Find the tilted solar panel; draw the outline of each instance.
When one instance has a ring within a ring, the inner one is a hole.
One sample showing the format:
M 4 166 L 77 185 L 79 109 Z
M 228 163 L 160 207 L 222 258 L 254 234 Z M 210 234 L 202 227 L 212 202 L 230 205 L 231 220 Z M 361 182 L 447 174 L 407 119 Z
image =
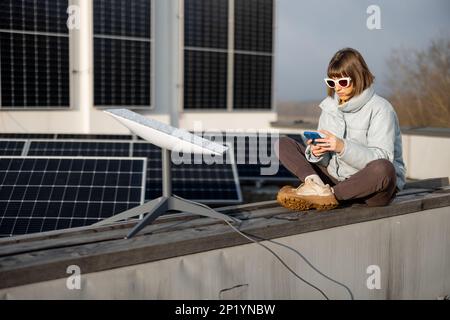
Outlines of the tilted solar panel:
M 77 141 L 50 140 L 46 141 L 31 141 L 27 156 L 74 156 L 97 157 L 126 157 L 130 156 L 131 146 L 129 142 L 118 142 L 96 141 Z
M 54 139 L 56 135 L 54 134 L 48 134 L 30 133 L 0 133 L 0 139 Z
M 24 148 L 26 141 L 24 140 L 0 140 L 0 156 L 21 156 L 23 153 Z
M 195 156 L 191 155 L 189 157 L 190 164 L 186 163 L 172 164 L 172 184 L 173 194 L 183 198 L 199 202 L 213 204 L 234 204 L 242 202 L 242 197 L 236 165 L 228 158 L 221 163 L 216 163 L 208 164 L 199 158 L 199 163 L 195 164 Z M 147 172 L 146 199 L 149 200 L 162 196 L 162 170 L 161 149 L 149 143 L 143 142 L 142 143 L 136 142 L 133 148 L 133 156 L 148 157 Z M 226 152 L 228 157 L 233 152 Z
M 99 156 L 116 157 L 147 157 L 147 173 L 145 199 L 150 201 L 162 195 L 162 170 L 161 149 L 151 143 L 135 141 L 87 141 L 39 140 L 30 142 L 28 156 Z M 205 163 L 195 164 L 192 159 L 190 164 L 172 164 L 172 174 L 173 190 L 176 195 L 195 201 L 212 204 L 234 204 L 241 203 L 242 199 L 236 165 L 229 160 L 222 164 L 216 163 L 209 165 Z
M 0 157 L 0 236 L 11 236 L 84 226 L 89 225 L 142 204 L 146 170 L 146 158 L 106 158 L 96 159 L 92 158 L 22 157 Z
M 56 139 L 67 140 L 71 139 L 74 140 L 133 140 L 133 136 L 132 135 L 120 134 L 57 134 Z

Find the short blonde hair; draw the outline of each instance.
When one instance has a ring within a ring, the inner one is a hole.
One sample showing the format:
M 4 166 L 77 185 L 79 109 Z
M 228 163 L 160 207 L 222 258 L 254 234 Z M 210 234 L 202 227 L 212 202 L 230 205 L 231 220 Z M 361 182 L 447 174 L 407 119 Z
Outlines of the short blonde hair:
M 357 50 L 350 48 L 344 48 L 335 53 L 329 64 L 327 72 L 328 77 L 333 78 L 348 77 L 352 78 L 353 88 L 352 96 L 356 96 L 360 94 L 366 89 L 372 85 L 375 79 L 373 75 L 370 71 L 363 57 Z M 334 93 L 334 89 L 328 88 L 327 90 L 328 96 L 333 97 Z

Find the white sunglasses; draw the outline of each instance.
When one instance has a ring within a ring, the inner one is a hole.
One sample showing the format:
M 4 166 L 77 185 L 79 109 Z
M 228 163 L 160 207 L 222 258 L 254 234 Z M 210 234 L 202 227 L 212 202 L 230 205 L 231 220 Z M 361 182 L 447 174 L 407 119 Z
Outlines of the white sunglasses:
M 351 79 L 350 77 L 344 77 L 336 80 L 329 78 L 325 78 L 324 80 L 328 87 L 334 89 L 337 84 L 342 87 L 345 88 L 346 88 L 350 85 Z

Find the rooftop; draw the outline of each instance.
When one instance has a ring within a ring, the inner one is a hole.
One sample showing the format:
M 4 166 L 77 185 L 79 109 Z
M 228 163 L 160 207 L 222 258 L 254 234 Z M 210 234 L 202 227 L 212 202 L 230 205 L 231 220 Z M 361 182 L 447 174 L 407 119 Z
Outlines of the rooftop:
M 68 265 L 79 265 L 85 274 L 137 265 L 224 248 L 241 246 L 250 242 L 222 222 L 217 220 L 184 214 L 160 217 L 153 225 L 148 226 L 134 238 L 125 240 L 124 237 L 136 222 L 132 221 L 118 223 L 103 227 L 87 227 L 0 239 L 0 289 L 10 288 L 68 277 L 65 270 Z M 450 190 L 448 178 L 442 178 L 413 182 L 408 184 L 404 191 L 400 193 L 390 206 L 382 207 L 369 207 L 362 205 L 355 205 L 328 211 L 293 212 L 281 207 L 274 201 L 269 201 L 216 209 L 217 211 L 242 219 L 240 230 L 263 239 L 274 239 L 398 216 L 421 213 L 427 210 L 442 208 L 449 214 L 450 200 Z

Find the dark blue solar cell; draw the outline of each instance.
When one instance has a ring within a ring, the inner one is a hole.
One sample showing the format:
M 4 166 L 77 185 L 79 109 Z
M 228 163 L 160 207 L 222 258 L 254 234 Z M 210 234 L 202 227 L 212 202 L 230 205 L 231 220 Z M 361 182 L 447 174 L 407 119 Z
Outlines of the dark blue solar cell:
M 98 35 L 120 36 L 127 37 L 136 37 L 149 38 L 151 33 L 151 0 L 94 0 L 94 33 Z
M 66 24 L 68 16 L 66 12 L 69 4 L 69 0 L 0 0 L 0 29 L 23 31 L 62 33 L 68 34 L 68 29 Z
M 24 133 L 0 133 L 0 139 L 52 139 L 56 136 L 53 134 L 42 134 Z
M 2 108 L 69 108 L 70 104 L 69 93 L 69 41 L 67 36 L 52 36 L 36 34 L 28 34 L 0 32 L 1 85 L 2 99 Z
M 94 105 L 102 107 L 115 106 L 146 107 L 151 106 L 151 0 L 94 0 Z
M 185 46 L 192 47 L 210 48 L 227 49 L 228 47 L 228 0 L 184 0 L 185 22 L 184 26 L 185 30 Z
M 0 141 L 0 156 L 18 156 L 22 155 L 23 150 L 25 143 L 25 141 Z
M 184 94 L 184 109 L 227 109 L 227 104 L 228 65 L 228 57 L 227 53 L 215 52 L 206 52 L 189 50 L 185 50 L 185 55 Z
M 234 107 L 237 109 L 272 109 L 272 70 L 273 56 L 257 56 L 246 54 L 235 54 L 234 94 Z
M 236 50 L 271 53 L 273 49 L 273 35 L 274 23 L 273 25 L 274 5 L 273 0 L 235 0 L 235 46 Z

